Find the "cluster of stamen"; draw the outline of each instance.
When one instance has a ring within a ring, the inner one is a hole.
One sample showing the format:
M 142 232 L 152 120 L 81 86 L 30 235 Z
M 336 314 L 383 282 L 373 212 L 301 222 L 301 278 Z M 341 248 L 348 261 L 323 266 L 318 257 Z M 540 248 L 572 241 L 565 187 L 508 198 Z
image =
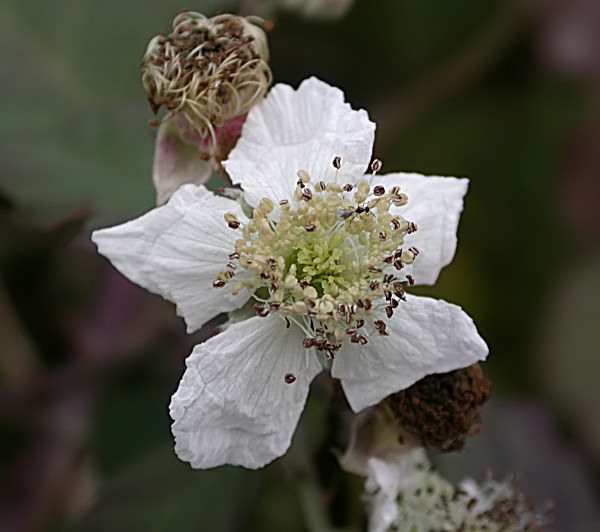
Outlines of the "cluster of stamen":
M 158 35 L 150 41 L 142 62 L 142 81 L 150 104 L 155 113 L 163 106 L 171 113 L 179 113 L 201 133 L 208 133 L 214 138 L 214 129 L 221 126 L 230 119 L 244 114 L 265 95 L 271 81 L 271 73 L 268 63 L 268 50 L 265 33 L 255 22 L 260 23 L 260 19 L 224 14 L 209 19 L 199 13 L 185 12 L 174 18 L 172 33 L 166 36 Z
M 414 224 L 391 212 L 389 208 L 406 204 L 407 198 L 397 186 L 387 190 L 382 184 L 371 188 L 367 181 L 342 186 L 321 181 L 314 183 L 306 171 L 300 169 L 292 200 L 282 199 L 277 207 L 268 199 L 263 199 L 254 210 L 251 219 L 245 224 L 233 213 L 225 213 L 225 221 L 229 227 L 241 233 L 229 262 L 213 284 L 217 289 L 233 282 L 232 291 L 235 295 L 245 288 L 253 291 L 256 313 L 261 317 L 277 311 L 283 316 L 288 327 L 294 322 L 302 328 L 306 335 L 303 346 L 320 350 L 333 357 L 344 339 L 362 345 L 367 344 L 370 334 L 388 335 L 387 326 L 379 311 L 383 310 L 389 319 L 405 296 L 405 284 L 412 284 L 412 277 L 399 278 L 400 271 L 418 255 L 416 247 L 403 248 L 405 235 L 418 229 Z M 341 161 L 336 156 L 332 164 L 338 169 Z M 372 167 L 377 170 L 382 163 L 375 161 Z M 239 270 L 246 273 L 236 278 Z

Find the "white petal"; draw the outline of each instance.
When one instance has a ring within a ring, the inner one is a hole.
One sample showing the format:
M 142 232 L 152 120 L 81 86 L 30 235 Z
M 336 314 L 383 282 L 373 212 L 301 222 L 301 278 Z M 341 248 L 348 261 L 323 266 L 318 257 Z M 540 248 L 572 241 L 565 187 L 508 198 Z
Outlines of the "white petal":
M 246 194 L 246 201 L 254 207 L 264 196 L 276 201 L 291 197 L 298 179 L 296 172 L 301 169 L 309 173 L 313 181 L 346 182 L 360 179 L 370 160 L 375 127 L 364 110 L 353 111 L 349 104 L 345 103 L 342 91 L 314 78 L 308 78 L 296 90 L 285 84 L 275 85 L 266 98 L 251 110 L 242 131 L 242 136 L 224 164 L 234 184 L 240 183 Z M 332 163 L 335 156 L 341 157 L 341 169 L 337 172 Z
M 172 429 L 176 442 L 175 449 L 179 457 L 196 468 L 208 468 L 226 464 L 240 465 L 250 468 L 259 468 L 286 452 L 307 396 L 310 382 L 323 368 L 312 350 L 306 350 L 302 344 L 304 336 L 296 326 L 286 330 L 284 321 L 277 315 L 264 318 L 255 317 L 232 325 L 222 333 L 197 346 L 186 362 L 187 368 L 178 388 L 171 401 L 170 414 L 174 421 Z M 297 380 L 289 384 L 284 381 L 289 373 Z
M 246 219 L 237 203 L 229 199 L 216 196 L 202 186 L 185 185 L 177 190 L 166 205 L 159 207 L 136 219 L 121 225 L 93 232 L 92 238 L 101 254 L 107 257 L 118 270 L 134 282 L 176 304 L 178 314 L 184 318 L 189 332 L 195 330 L 217 314 L 237 309 L 248 299 L 249 293 L 244 290 L 237 296 L 232 296 L 228 287 L 217 289 L 211 285 L 218 273 L 224 269 L 239 233 L 226 225 L 222 214 L 228 211 L 235 212 L 240 220 Z
M 381 336 L 376 333 L 371 334 L 367 345 L 345 344 L 335 358 L 332 367 L 332 376 L 340 379 L 350 405 L 355 412 L 377 403 L 387 396 L 406 388 L 429 374 L 442 373 L 465 367 L 484 359 L 487 355 L 488 349 L 484 341 L 479 335 L 471 318 L 459 307 L 444 301 L 407 295 L 407 301 L 401 301 L 392 318 L 387 321 L 388 336 Z
M 156 191 L 157 205 L 163 205 L 180 186 L 187 183 L 198 184 L 203 184 L 207 182 L 212 174 L 213 166 L 212 161 L 204 159 L 201 152 L 197 147 L 183 140 L 177 129 L 169 120 L 161 124 L 158 130 L 155 147 L 153 166 L 153 181 Z
M 382 184 L 388 189 L 397 185 L 409 198 L 406 206 L 393 210 L 409 221 L 415 222 L 419 230 L 405 238 L 405 247 L 415 246 L 420 252 L 413 264 L 403 269 L 401 273 L 413 275 L 416 284 L 434 284 L 442 268 L 451 262 L 457 246 L 457 229 L 463 206 L 463 199 L 468 187 L 468 180 L 463 178 L 427 176 L 410 173 L 399 173 L 376 176 L 373 180 L 373 184 Z

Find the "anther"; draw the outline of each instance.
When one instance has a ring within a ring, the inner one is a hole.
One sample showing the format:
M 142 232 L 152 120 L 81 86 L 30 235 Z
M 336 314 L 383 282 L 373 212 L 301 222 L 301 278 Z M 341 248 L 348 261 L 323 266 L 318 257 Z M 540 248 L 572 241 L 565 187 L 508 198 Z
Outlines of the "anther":
M 343 189 L 345 192 L 349 192 L 353 190 L 354 187 L 353 186 L 351 183 L 348 183 L 344 185 Z
M 241 224 L 237 217 L 234 213 L 229 212 L 224 215 L 224 218 L 230 228 L 234 229 L 238 229 L 239 228 Z
M 382 161 L 378 159 L 374 159 L 371 164 L 371 169 L 373 173 L 375 173 L 381 170 L 382 166 Z
M 299 171 L 298 169 L 297 175 L 302 183 L 306 183 L 310 182 L 310 176 L 307 171 L 300 169 Z
M 380 286 L 380 284 L 378 281 L 374 280 L 370 282 L 369 287 L 372 291 L 378 290 Z
M 295 375 L 291 373 L 287 373 L 284 377 L 284 380 L 286 384 L 292 384 L 296 381 L 296 377 Z
M 339 156 L 335 156 L 332 162 L 333 167 L 339 170 L 341 167 L 341 157 Z
M 234 260 L 238 259 L 240 258 L 240 254 L 236 252 L 229 254 L 229 259 Z
M 419 251 L 416 247 L 413 247 L 409 248 L 409 250 L 415 257 L 418 256 L 420 252 Z
M 360 328 L 364 326 L 365 321 L 362 319 L 360 319 L 355 322 L 356 328 Z
M 318 342 L 316 338 L 312 337 L 308 337 L 310 338 L 305 338 L 303 341 L 303 346 L 308 349 L 309 348 L 316 346 Z
M 302 191 L 302 199 L 307 202 L 311 200 L 313 195 L 312 196 L 312 192 L 309 189 L 305 188 Z
M 405 293 L 404 286 L 399 282 L 395 282 L 393 283 L 394 293 L 398 298 L 403 298 Z
M 406 275 L 406 278 L 411 286 L 414 285 L 414 278 L 410 275 Z
M 304 227 L 307 232 L 314 232 L 316 228 L 316 225 L 314 224 L 309 224 L 305 226 Z
M 415 223 L 414 222 L 410 222 L 408 223 L 407 232 L 409 234 L 414 233 L 416 230 L 417 232 L 417 227 Z
M 383 186 L 379 185 L 378 185 L 374 187 L 373 192 L 375 196 L 382 196 L 384 193 L 385 195 L 385 189 Z
M 403 264 L 402 261 L 398 260 L 395 260 L 393 264 L 395 268 L 395 269 L 399 270 L 403 268 Z
M 254 304 L 254 309 L 259 317 L 266 317 L 269 313 L 269 309 L 267 308 L 263 305 L 259 303 Z
M 318 184 L 319 187 L 321 191 L 325 191 L 327 187 L 327 185 L 324 181 L 320 181 Z
M 384 336 L 388 336 L 388 334 L 385 322 L 382 321 L 384 320 L 375 320 L 374 324 L 378 331 L 380 335 Z
M 390 318 L 393 316 L 393 308 L 391 306 L 387 306 L 385 310 L 386 312 L 387 317 Z
M 220 279 L 218 279 L 212 282 L 214 288 L 221 288 L 225 286 L 226 282 Z

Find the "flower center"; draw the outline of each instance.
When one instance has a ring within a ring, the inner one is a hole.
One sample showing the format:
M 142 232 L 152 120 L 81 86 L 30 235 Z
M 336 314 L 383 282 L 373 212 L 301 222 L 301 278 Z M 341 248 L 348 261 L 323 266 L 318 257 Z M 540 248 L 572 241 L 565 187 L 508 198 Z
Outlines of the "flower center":
M 230 283 L 240 269 L 250 273 L 241 280 L 236 280 L 231 291 L 235 294 L 245 288 L 252 290 L 257 314 L 263 317 L 275 311 L 283 316 L 288 326 L 294 321 L 306 334 L 304 347 L 315 347 L 333 357 L 345 338 L 362 345 L 367 344 L 370 332 L 387 335 L 385 320 L 374 319 L 375 311 L 384 309 L 389 319 L 404 296 L 404 282 L 397 277 L 397 272 L 412 262 L 418 253 L 417 248 L 402 249 L 405 235 L 416 230 L 416 225 L 390 212 L 390 207 L 406 205 L 407 197 L 395 186 L 388 191 L 380 184 L 371 189 L 367 181 L 342 186 L 321 181 L 313 185 L 307 172 L 300 170 L 292 201 L 285 199 L 280 201 L 277 217 L 272 200 L 264 198 L 255 209 L 249 222 L 243 225 L 233 213 L 225 213 L 225 220 L 230 228 L 242 231 L 226 268 L 213 283 L 217 289 Z M 412 277 L 406 276 L 407 281 L 412 284 Z

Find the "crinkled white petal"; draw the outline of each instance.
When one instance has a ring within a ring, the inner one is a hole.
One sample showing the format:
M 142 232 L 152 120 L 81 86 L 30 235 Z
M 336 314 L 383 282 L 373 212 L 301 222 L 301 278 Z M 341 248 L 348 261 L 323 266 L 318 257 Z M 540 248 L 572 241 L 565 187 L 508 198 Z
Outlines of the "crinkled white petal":
M 92 238 L 101 254 L 107 257 L 117 269 L 132 281 L 176 304 L 178 314 L 184 318 L 189 332 L 197 329 L 217 314 L 237 309 L 248 299 L 249 293 L 245 290 L 233 297 L 228 287 L 215 289 L 212 284 L 219 272 L 223 270 L 239 233 L 229 228 L 222 217 L 226 211 L 235 212 L 240 220 L 246 220 L 238 203 L 226 198 L 216 196 L 202 186 L 185 185 L 177 190 L 166 205 L 159 207 L 136 219 L 124 224 L 93 232 Z
M 306 350 L 302 344 L 304 336 L 298 327 L 287 328 L 281 317 L 273 315 L 266 318 L 255 317 L 233 324 L 222 333 L 197 346 L 186 362 L 187 368 L 170 405 L 170 414 L 173 419 L 172 430 L 175 437 L 175 449 L 179 458 L 190 463 L 195 468 L 208 468 L 226 464 L 240 465 L 250 468 L 259 468 L 285 453 L 288 448 L 308 393 L 310 381 L 323 369 L 313 350 Z M 286 374 L 292 374 L 296 380 L 289 385 L 285 380 Z
M 349 343 L 344 345 L 333 361 L 332 376 L 340 380 L 350 405 L 355 412 L 377 403 L 390 394 L 403 390 L 429 374 L 442 373 L 465 367 L 484 359 L 488 352 L 487 345 L 479 335 L 471 318 L 459 307 L 441 300 L 406 295 L 407 301 L 401 301 L 392 318 L 387 321 L 388 337 L 373 332 L 365 346 Z
M 249 204 L 254 206 L 264 197 L 277 201 L 291 197 L 298 179 L 296 172 L 301 169 L 309 173 L 313 181 L 345 183 L 359 180 L 369 164 L 374 138 L 375 127 L 364 110 L 355 111 L 345 102 L 343 92 L 313 77 L 302 82 L 297 91 L 285 84 L 275 85 L 264 100 L 250 111 L 237 145 L 223 164 L 230 175 L 234 184 L 241 184 Z M 335 156 L 341 157 L 341 168 L 337 171 L 331 163 Z
M 416 284 L 430 285 L 435 283 L 442 268 L 452 261 L 457 245 L 457 229 L 463 206 L 463 199 L 468 187 L 468 179 L 449 177 L 425 176 L 413 173 L 395 173 L 375 177 L 372 181 L 373 185 L 382 184 L 388 189 L 397 185 L 408 197 L 408 204 L 400 208 L 392 208 L 391 211 L 399 214 L 408 221 L 414 222 L 419 229 L 415 232 L 405 237 L 405 248 L 415 246 L 420 252 L 413 264 L 405 267 L 401 273 L 413 275 Z

